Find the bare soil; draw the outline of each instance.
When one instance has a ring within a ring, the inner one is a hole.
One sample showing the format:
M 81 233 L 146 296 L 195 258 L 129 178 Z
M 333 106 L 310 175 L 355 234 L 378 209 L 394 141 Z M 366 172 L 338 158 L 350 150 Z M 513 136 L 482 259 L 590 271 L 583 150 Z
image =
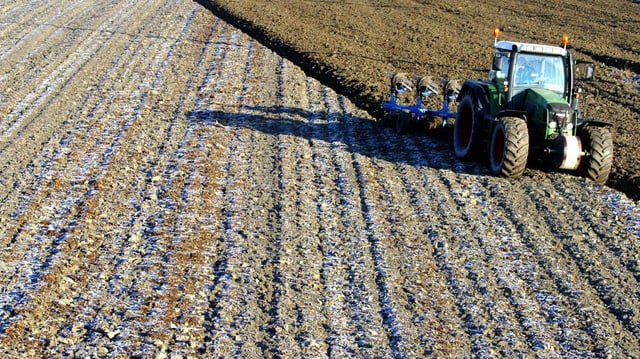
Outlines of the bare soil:
M 425 133 L 401 136 L 378 126 L 376 118 L 350 100 L 375 99 L 382 91 L 386 77 L 364 63 L 383 63 L 375 53 L 354 56 L 338 52 L 326 58 L 354 58 L 353 67 L 372 72 L 371 82 L 345 78 L 343 90 L 360 88 L 360 95 L 344 96 L 198 4 L 190 1 L 60 1 L 54 3 L 0 1 L 0 292 L 0 356 L 11 358 L 103 357 L 212 358 L 350 357 L 361 358 L 475 357 L 640 357 L 640 209 L 625 193 L 567 174 L 531 169 L 514 182 L 491 176 L 483 164 L 457 161 L 447 141 Z M 420 10 L 434 18 L 456 18 L 470 9 L 420 3 L 295 2 L 279 17 L 273 10 L 284 2 L 256 2 L 252 14 L 291 24 L 330 22 L 337 5 L 357 18 L 374 20 L 372 13 Z M 304 69 L 327 67 L 323 74 L 347 74 L 329 62 L 310 61 Z M 588 86 L 603 92 L 623 83 L 608 77 Z M 302 37 L 323 34 L 305 26 L 289 28 Z M 446 41 L 458 39 L 455 30 L 432 33 Z M 355 23 L 351 36 L 378 24 Z M 226 15 L 245 8 L 228 1 Z M 328 11 L 324 14 L 297 12 L 304 7 Z M 446 70 L 448 62 L 436 55 L 432 60 Z M 484 38 L 468 48 L 484 48 Z M 292 41 L 277 48 L 294 49 Z M 324 46 L 335 46 L 332 36 Z

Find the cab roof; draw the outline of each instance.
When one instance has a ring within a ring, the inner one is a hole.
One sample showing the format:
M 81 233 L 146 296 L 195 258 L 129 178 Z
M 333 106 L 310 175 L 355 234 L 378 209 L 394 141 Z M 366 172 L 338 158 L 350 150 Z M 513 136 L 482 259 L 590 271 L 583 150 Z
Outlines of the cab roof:
M 515 45 L 517 53 L 518 52 L 535 53 L 540 54 L 555 55 L 566 56 L 567 52 L 565 48 L 557 46 L 553 46 L 540 44 L 534 44 L 517 42 L 507 41 L 498 41 L 495 45 L 496 49 L 507 51 L 512 51 Z

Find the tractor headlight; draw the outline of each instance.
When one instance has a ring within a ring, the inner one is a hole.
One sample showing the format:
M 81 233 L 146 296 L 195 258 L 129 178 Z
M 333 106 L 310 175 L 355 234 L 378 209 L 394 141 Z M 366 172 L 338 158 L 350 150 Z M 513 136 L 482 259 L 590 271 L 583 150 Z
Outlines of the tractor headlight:
M 557 122 L 555 121 L 550 121 L 548 126 L 550 127 L 548 128 L 555 129 L 557 128 Z

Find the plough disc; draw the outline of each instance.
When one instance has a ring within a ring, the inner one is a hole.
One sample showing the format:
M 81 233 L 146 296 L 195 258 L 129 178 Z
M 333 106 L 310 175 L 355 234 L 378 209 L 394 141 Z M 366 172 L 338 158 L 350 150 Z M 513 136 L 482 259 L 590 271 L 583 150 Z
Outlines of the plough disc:
M 460 81 L 451 81 L 445 78 L 439 83 L 431 76 L 413 77 L 406 73 L 401 72 L 390 74 L 391 81 L 390 86 L 390 100 L 382 103 L 382 107 L 386 110 L 386 117 L 382 122 L 394 128 L 399 133 L 406 133 L 419 123 L 426 129 L 435 129 L 453 123 L 457 115 L 455 112 L 449 110 L 449 104 L 454 101 L 460 89 Z M 437 110 L 429 107 L 436 107 L 437 95 L 442 94 L 442 108 Z

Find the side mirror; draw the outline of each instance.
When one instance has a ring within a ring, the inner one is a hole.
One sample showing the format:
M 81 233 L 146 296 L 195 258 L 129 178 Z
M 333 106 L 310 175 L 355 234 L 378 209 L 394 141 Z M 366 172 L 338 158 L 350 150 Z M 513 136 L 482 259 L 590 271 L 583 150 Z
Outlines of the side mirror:
M 576 65 L 575 69 L 576 75 L 576 79 L 584 81 L 589 81 L 594 79 L 595 73 L 595 63 L 587 61 L 582 61 L 578 60 L 580 61 L 576 61 Z
M 503 57 L 495 55 L 493 59 L 492 70 L 497 71 L 502 71 L 503 63 L 502 58 Z
M 592 80 L 594 77 L 595 68 L 595 64 L 591 63 L 585 67 L 585 79 L 588 80 Z

